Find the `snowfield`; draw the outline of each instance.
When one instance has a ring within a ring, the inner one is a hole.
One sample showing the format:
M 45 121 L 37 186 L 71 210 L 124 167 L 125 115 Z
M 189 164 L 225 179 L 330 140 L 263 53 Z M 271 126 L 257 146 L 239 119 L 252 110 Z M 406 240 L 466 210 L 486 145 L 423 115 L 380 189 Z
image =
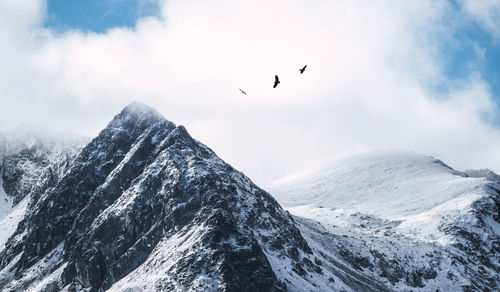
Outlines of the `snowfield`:
M 438 229 L 442 218 L 446 216 L 457 218 L 466 216 L 473 203 L 481 198 L 489 195 L 489 191 L 484 186 L 489 183 L 488 179 L 480 177 L 469 177 L 466 173 L 455 170 L 435 158 L 410 152 L 390 151 L 381 151 L 352 156 L 311 171 L 286 177 L 270 184 L 267 188 L 276 199 L 293 214 L 329 224 L 333 221 L 341 224 L 337 214 L 359 213 L 373 215 L 381 219 L 401 222 L 397 227 L 400 232 L 426 240 L 447 243 L 450 239 Z
M 356 155 L 328 164 L 320 168 L 282 178 L 268 185 L 266 189 L 290 212 L 301 222 L 301 232 L 308 237 L 308 242 L 324 253 L 335 254 L 347 261 L 362 262 L 363 274 L 374 277 L 382 275 L 381 279 L 390 287 L 400 290 L 420 288 L 425 291 L 440 289 L 445 291 L 466 290 L 496 290 L 499 286 L 500 261 L 499 210 L 500 205 L 498 176 L 488 170 L 459 172 L 434 158 L 410 152 L 396 151 L 379 151 L 371 153 Z M 417 281 L 408 278 L 407 272 L 419 275 Z M 314 228 L 323 235 L 307 236 Z M 343 255 L 339 251 L 346 245 L 350 247 Z M 326 243 L 324 237 L 332 237 Z
M 283 206 L 289 207 L 307 205 L 323 206 L 327 208 L 352 210 L 391 219 L 409 217 L 437 207 L 451 200 L 466 195 L 481 193 L 480 187 L 488 180 L 484 178 L 469 178 L 465 173 L 454 170 L 435 158 L 410 152 L 392 152 L 384 151 L 352 156 L 324 166 L 320 169 L 286 177 L 270 184 L 267 188 Z

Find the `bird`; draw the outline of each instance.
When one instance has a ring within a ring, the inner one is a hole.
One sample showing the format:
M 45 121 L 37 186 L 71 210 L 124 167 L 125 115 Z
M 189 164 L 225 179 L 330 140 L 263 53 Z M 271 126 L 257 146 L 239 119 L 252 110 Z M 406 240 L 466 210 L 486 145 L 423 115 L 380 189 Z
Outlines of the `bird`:
M 299 69 L 301 75 L 302 74 L 303 74 L 307 66 L 306 64 L 303 68 Z
M 243 90 L 240 88 L 239 89 L 243 94 L 247 95 L 247 93 Z
M 273 87 L 274 88 L 276 88 L 279 83 L 280 83 L 279 79 L 277 75 L 275 75 L 275 81 Z

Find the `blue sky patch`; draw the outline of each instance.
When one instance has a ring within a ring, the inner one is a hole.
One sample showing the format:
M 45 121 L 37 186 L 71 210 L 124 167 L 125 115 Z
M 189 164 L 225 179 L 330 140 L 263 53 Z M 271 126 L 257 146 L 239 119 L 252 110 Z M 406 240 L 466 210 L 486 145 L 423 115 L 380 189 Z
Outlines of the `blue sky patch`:
M 491 91 L 496 98 L 496 102 L 500 103 L 500 43 L 489 33 L 480 28 L 478 25 L 472 23 L 467 27 L 465 27 L 456 32 L 455 40 L 458 40 L 458 45 L 443 46 L 442 53 L 446 58 L 445 74 L 451 79 L 467 79 L 471 72 L 479 72 L 484 80 L 489 83 Z
M 149 16 L 158 16 L 160 11 L 158 1 L 152 0 L 78 0 L 74 1 L 62 0 L 47 0 L 47 17 L 44 26 L 56 31 L 64 31 L 70 29 L 75 29 L 87 32 L 89 31 L 101 33 L 111 28 L 118 27 L 134 27 L 138 18 Z

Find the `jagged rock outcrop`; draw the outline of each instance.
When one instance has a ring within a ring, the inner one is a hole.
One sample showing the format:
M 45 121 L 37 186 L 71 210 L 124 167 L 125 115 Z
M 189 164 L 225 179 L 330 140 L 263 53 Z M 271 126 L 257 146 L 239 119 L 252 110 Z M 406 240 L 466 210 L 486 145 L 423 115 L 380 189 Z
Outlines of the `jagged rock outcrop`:
M 78 155 L 64 176 L 55 186 L 44 193 L 8 242 L 4 251 L 0 254 L 1 264 L 0 283 L 6 291 L 25 289 L 43 281 L 43 289 L 54 288 L 75 291 L 86 289 L 92 291 L 117 290 L 200 291 L 204 290 L 231 291 L 284 291 L 323 285 L 333 287 L 340 284 L 331 284 L 291 217 L 270 195 L 253 184 L 249 179 L 216 156 L 214 152 L 190 136 L 184 127 L 174 125 L 154 110 L 137 102 L 128 106 L 93 140 Z

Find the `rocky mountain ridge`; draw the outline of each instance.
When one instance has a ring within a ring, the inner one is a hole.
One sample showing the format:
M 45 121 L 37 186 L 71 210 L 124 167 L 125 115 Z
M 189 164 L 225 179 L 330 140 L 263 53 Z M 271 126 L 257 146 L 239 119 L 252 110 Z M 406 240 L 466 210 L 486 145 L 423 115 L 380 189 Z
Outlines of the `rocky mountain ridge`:
M 0 257 L 1 262 L 0 283 L 7 292 L 21 289 L 79 291 L 129 290 L 222 291 L 275 291 L 298 290 L 304 287 L 335 287 L 324 272 L 288 213 L 284 211 L 270 195 L 253 184 L 249 179 L 216 156 L 214 152 L 189 136 L 185 128 L 169 122 L 154 110 L 140 104 L 135 103 L 128 106 L 93 140 L 78 155 L 63 178 L 51 189 L 44 193 L 7 243 Z

